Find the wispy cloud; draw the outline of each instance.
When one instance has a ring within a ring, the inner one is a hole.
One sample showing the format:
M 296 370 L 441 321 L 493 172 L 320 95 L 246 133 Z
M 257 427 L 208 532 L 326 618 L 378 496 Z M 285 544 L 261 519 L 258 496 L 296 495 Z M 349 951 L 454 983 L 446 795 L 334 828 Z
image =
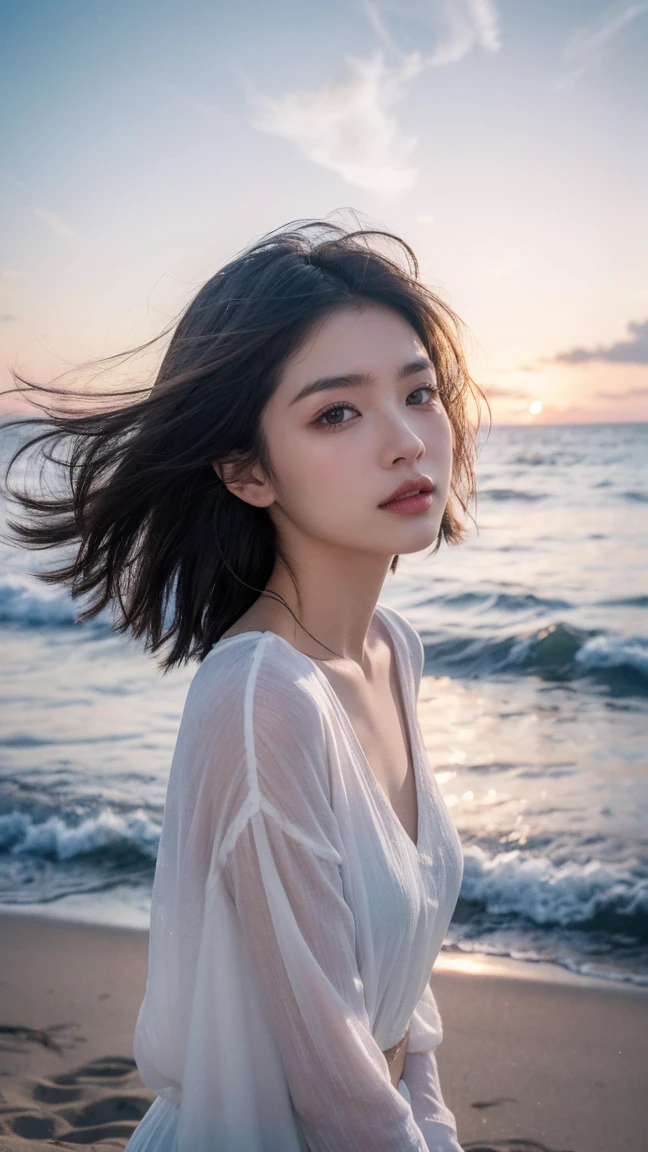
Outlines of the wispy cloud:
M 468 0 L 470 10 L 472 14 L 478 41 L 481 46 L 490 51 L 497 51 L 501 46 L 498 13 L 494 0 Z
M 390 109 L 404 96 L 405 84 L 420 69 L 414 59 L 393 67 L 385 62 L 382 52 L 378 51 L 368 60 L 346 57 L 350 76 L 342 83 L 326 85 L 315 91 L 297 91 L 278 98 L 260 97 L 258 115 L 251 121 L 254 127 L 295 143 L 305 158 L 335 172 L 353 185 L 378 192 L 388 199 L 405 192 L 415 184 L 417 172 L 410 158 L 418 142 L 417 136 L 404 134 Z
M 417 168 L 411 160 L 419 139 L 403 130 L 393 110 L 404 96 L 408 86 L 424 69 L 458 62 L 476 45 L 491 52 L 500 48 L 497 8 L 493 0 L 420 0 L 403 4 L 382 0 L 364 5 L 368 20 L 383 46 L 367 58 L 345 57 L 347 77 L 310 91 L 298 90 L 276 97 L 253 93 L 249 96 L 255 109 L 250 122 L 255 128 L 294 143 L 306 159 L 343 177 L 348 183 L 391 199 L 411 189 L 417 181 Z M 418 49 L 408 53 L 399 47 L 397 35 L 386 23 L 391 15 L 396 22 L 415 21 L 418 26 L 418 40 L 424 43 L 438 31 L 439 41 L 428 54 Z
M 628 339 L 616 342 L 607 346 L 600 345 L 596 348 L 575 348 L 558 354 L 551 359 L 557 362 L 576 364 L 594 361 L 600 361 L 608 363 L 648 364 L 648 320 L 641 322 L 629 322 L 627 326 L 629 335 Z
M 495 385 L 483 385 L 484 391 L 489 399 L 499 399 L 531 401 L 534 395 L 519 387 L 494 384 Z
M 595 395 L 600 398 L 615 400 L 632 400 L 648 398 L 648 386 L 639 386 L 615 392 L 599 391 Z
M 401 53 L 396 37 L 389 30 L 385 20 L 388 14 L 394 15 L 401 28 L 410 21 L 417 25 L 416 33 L 418 44 L 438 40 L 430 53 L 418 48 L 423 66 L 442 66 L 458 62 L 476 45 L 494 53 L 501 47 L 498 12 L 494 0 L 411 0 L 401 3 L 397 0 L 366 0 L 364 7 L 370 23 L 381 40 L 394 52 Z
M 639 17 L 648 13 L 648 3 L 627 4 L 621 5 L 617 3 L 610 5 L 590 21 L 575 28 L 571 33 L 563 49 L 561 60 L 564 70 L 558 79 L 555 86 L 556 90 L 561 90 L 602 59 L 614 39 L 631 23 Z
M 43 222 L 55 235 L 68 240 L 74 238 L 74 231 L 68 224 L 55 214 L 49 210 L 38 207 L 32 207 L 33 215 Z

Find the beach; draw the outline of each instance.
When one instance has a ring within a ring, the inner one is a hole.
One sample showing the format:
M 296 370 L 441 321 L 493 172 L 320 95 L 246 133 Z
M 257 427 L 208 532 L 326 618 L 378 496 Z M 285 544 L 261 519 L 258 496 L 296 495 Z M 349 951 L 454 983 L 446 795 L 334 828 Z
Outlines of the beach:
M 501 1152 L 640 1152 L 648 1131 L 648 989 L 562 973 L 556 966 L 481 961 L 477 956 L 455 960 L 444 953 L 432 973 L 432 985 L 443 1019 L 444 1039 L 437 1055 L 445 1100 L 456 1116 L 460 1143 L 469 1152 L 491 1149 Z M 146 931 L 74 923 L 23 914 L 0 917 L 0 1152 L 29 1152 L 52 1147 L 121 1150 L 155 1096 L 139 1079 L 132 1052 L 133 1030 L 146 983 L 149 938 Z

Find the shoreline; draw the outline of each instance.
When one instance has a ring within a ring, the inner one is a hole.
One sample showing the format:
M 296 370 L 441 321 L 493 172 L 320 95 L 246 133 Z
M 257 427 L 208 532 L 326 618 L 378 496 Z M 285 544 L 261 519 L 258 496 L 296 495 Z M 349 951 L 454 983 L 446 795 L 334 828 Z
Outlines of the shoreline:
M 517 1152 L 516 1141 L 528 1140 L 527 1152 L 638 1152 L 648 1128 L 648 1095 L 645 1090 L 645 1069 L 648 1065 L 648 989 L 610 981 L 581 977 L 562 970 L 559 980 L 534 964 L 486 958 L 486 963 L 461 970 L 461 961 L 477 957 L 441 956 L 433 970 L 431 981 L 445 1030 L 437 1056 L 443 1093 L 456 1118 L 461 1146 Z M 50 1140 L 70 1149 L 82 1145 L 107 1152 L 121 1148 L 155 1096 L 141 1083 L 132 1055 L 133 1030 L 146 983 L 149 933 L 141 928 L 95 925 L 21 913 L 0 914 L 0 1087 L 0 1152 L 35 1152 Z
M 624 980 L 575 972 L 558 963 L 544 960 L 519 960 L 512 957 L 476 952 L 465 952 L 457 949 L 440 953 L 434 966 L 434 972 L 443 972 L 459 975 L 467 974 L 487 978 L 501 976 L 517 980 L 547 983 L 604 990 L 610 987 L 633 990 L 648 996 L 648 977 L 645 984 L 636 983 L 632 980 Z
M 434 966 L 434 972 L 461 975 L 466 974 L 485 977 L 502 976 L 514 979 L 536 981 L 605 990 L 610 987 L 635 990 L 648 994 L 648 975 L 645 984 L 636 983 L 631 979 L 624 980 L 575 972 L 556 962 L 545 960 L 521 960 L 508 956 L 501 956 L 477 951 L 471 952 L 454 948 L 440 951 Z M 121 924 L 109 921 L 94 922 L 72 915 L 47 914 L 40 905 L 35 911 L 32 905 L 0 905 L 0 925 L 4 919 L 18 918 L 89 929 L 133 933 L 148 937 L 148 929 L 138 924 Z

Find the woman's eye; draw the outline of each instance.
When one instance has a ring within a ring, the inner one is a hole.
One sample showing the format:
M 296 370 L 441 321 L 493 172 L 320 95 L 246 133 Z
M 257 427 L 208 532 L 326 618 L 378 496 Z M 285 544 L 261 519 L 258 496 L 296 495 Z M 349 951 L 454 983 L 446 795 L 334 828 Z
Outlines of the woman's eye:
M 417 390 L 409 395 L 414 395 L 417 393 L 427 391 L 431 393 L 433 398 L 438 394 L 438 386 L 436 385 L 431 386 L 428 385 L 419 387 Z M 426 402 L 430 404 L 430 401 Z
M 326 423 L 325 418 L 339 412 L 343 412 L 345 409 L 354 411 L 350 405 L 335 405 L 324 411 L 314 422 L 316 424 L 322 424 L 328 428 L 333 428 L 342 423 L 346 423 L 347 421 L 336 420 L 331 424 Z
M 330 430 L 334 430 L 352 421 L 338 419 L 329 424 L 326 418 L 334 414 L 343 412 L 345 410 L 356 411 L 351 405 L 345 404 L 335 404 L 324 411 L 314 421 L 315 425 L 320 424 Z M 419 401 L 417 406 L 430 407 L 438 393 L 438 386 L 425 385 L 418 388 L 410 394 L 410 397 L 425 392 L 431 393 L 431 398 L 426 401 Z

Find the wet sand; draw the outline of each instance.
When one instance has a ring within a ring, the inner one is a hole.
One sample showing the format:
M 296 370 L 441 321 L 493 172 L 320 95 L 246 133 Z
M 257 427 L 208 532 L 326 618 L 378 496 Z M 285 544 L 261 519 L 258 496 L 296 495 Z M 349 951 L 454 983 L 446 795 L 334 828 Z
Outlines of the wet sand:
M 431 980 L 444 1022 L 444 1041 L 437 1054 L 444 1097 L 457 1118 L 459 1140 L 467 1152 L 638 1152 L 648 1145 L 648 990 L 565 976 L 547 966 L 520 965 L 485 965 L 486 972 L 466 972 L 440 958 Z M 24 1152 L 81 1146 L 106 1152 L 122 1148 L 155 1096 L 140 1080 L 132 1055 L 133 1028 L 146 983 L 148 934 L 137 930 L 97 927 L 23 915 L 0 915 L 0 1152 Z

